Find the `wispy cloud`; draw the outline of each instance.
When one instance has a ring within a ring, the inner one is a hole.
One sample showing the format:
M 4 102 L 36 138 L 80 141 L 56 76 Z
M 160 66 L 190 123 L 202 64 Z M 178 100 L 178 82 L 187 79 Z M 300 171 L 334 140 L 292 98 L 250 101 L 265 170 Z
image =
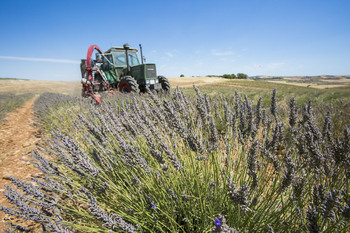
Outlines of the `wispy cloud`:
M 164 53 L 169 57 L 173 57 L 174 56 L 173 53 L 169 52 Z
M 62 63 L 77 64 L 81 63 L 79 62 L 81 61 L 71 60 L 61 59 L 43 58 L 26 57 L 22 57 L 6 56 L 0 56 L 0 59 L 11 60 L 31 61 L 44 62 Z
M 178 55 L 179 53 L 180 52 L 176 49 L 172 49 L 165 52 L 166 57 L 171 58 L 172 58 Z

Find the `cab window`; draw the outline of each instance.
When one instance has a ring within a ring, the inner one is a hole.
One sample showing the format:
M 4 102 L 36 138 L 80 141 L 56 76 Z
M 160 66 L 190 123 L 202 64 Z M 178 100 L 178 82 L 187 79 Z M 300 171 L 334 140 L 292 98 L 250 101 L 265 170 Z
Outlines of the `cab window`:
M 125 52 L 113 52 L 112 55 L 113 53 L 113 58 L 115 66 L 126 66 L 126 61 Z
M 125 52 L 119 51 L 121 52 L 112 52 L 113 56 L 113 58 L 115 66 L 126 66 L 126 56 Z M 134 52 L 130 52 L 128 53 L 129 57 L 129 62 L 130 66 L 135 66 L 140 64 L 136 53 Z

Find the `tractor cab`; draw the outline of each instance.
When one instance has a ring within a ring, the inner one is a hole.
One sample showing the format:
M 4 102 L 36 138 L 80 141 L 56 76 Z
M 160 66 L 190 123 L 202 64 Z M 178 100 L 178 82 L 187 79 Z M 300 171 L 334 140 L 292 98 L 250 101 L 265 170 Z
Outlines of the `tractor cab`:
M 113 77 L 109 80 L 113 81 L 113 83 L 117 83 L 120 79 L 121 77 L 126 75 L 131 72 L 127 71 L 132 67 L 140 65 L 140 63 L 137 54 L 137 49 L 128 49 L 128 53 L 126 55 L 126 50 L 122 47 L 113 47 L 109 49 L 103 54 L 103 70 L 109 74 L 107 75 Z
M 113 59 L 115 67 L 127 67 L 127 62 L 125 50 L 123 48 L 113 47 L 112 48 L 106 51 L 105 54 L 112 54 Z M 130 66 L 135 66 L 140 64 L 137 54 L 137 49 L 129 49 L 128 52 L 128 59 Z

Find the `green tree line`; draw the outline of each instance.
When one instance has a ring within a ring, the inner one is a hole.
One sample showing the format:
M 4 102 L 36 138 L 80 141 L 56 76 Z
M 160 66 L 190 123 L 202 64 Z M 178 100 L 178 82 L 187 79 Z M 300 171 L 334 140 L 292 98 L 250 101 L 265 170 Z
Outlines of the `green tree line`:
M 243 73 L 237 73 L 237 75 L 235 74 L 225 74 L 222 76 L 223 78 L 232 79 L 247 79 L 248 77 L 248 75 Z

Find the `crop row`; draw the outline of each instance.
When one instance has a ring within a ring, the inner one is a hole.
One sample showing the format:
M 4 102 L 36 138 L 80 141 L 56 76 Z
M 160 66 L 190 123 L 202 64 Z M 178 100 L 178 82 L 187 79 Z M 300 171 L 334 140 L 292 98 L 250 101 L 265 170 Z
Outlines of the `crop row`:
M 32 95 L 34 94 L 23 94 L 19 95 L 8 93 L 4 93 L 6 94 L 0 94 L 0 120 L 2 120 L 6 115 L 8 113 L 21 106 L 27 101 L 34 96 Z

